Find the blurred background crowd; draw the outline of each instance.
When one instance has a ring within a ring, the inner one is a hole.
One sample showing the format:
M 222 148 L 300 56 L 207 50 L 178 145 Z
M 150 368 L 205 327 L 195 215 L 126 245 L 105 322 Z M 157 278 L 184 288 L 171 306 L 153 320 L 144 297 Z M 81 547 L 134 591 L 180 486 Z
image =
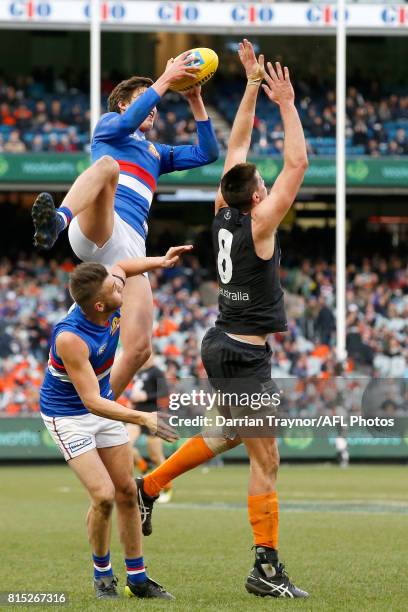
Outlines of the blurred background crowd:
M 89 102 L 87 76 L 68 70 L 58 76 L 50 69 L 35 70 L 30 76 L 0 76 L 0 152 L 16 153 L 33 152 L 70 152 L 87 151 L 89 147 Z M 349 86 L 347 97 L 347 155 L 396 156 L 408 154 L 408 95 L 394 87 L 392 93 L 381 87 L 376 80 L 360 87 Z M 309 155 L 335 155 L 336 106 L 334 90 L 314 83 L 310 85 L 301 80 L 296 83 L 297 102 L 307 138 Z M 159 105 L 160 111 L 155 127 L 149 134 L 149 138 L 171 144 L 187 144 L 195 142 L 195 123 L 187 110 L 185 101 L 177 94 L 169 93 Z M 216 129 L 222 152 L 226 147 L 229 131 L 242 94 L 243 82 L 239 78 L 221 79 L 217 84 L 217 95 L 211 95 L 211 90 L 205 90 L 211 116 L 215 119 Z M 283 130 L 277 107 L 270 104 L 264 96 L 260 95 L 254 127 L 252 150 L 255 154 L 280 155 L 283 148 Z M 107 95 L 122 76 L 116 73 L 104 77 L 102 84 L 103 104 L 105 109 Z
M 282 260 L 282 275 L 289 326 L 288 333 L 272 335 L 270 342 L 273 350 L 272 373 L 274 378 L 296 376 L 300 380 L 314 377 L 324 381 L 342 373 L 349 377 L 368 375 L 408 378 L 408 277 L 406 264 L 397 255 L 386 258 L 376 256 L 351 259 L 347 271 L 347 338 L 348 358 L 343 371 L 339 370 L 334 352 L 335 330 L 335 266 L 325 259 Z M 52 327 L 65 313 L 71 302 L 67 287 L 68 276 L 74 265 L 71 259 L 46 261 L 40 256 L 21 255 L 13 260 L 5 258 L 0 261 L 0 416 L 38 413 L 38 392 L 48 357 L 49 341 Z M 149 274 L 155 301 L 154 347 L 158 364 L 165 373 L 170 385 L 183 385 L 183 381 L 206 376 L 200 360 L 200 344 L 205 331 L 214 323 L 217 313 L 217 288 L 212 271 L 202 265 L 196 255 L 188 255 L 178 268 Z

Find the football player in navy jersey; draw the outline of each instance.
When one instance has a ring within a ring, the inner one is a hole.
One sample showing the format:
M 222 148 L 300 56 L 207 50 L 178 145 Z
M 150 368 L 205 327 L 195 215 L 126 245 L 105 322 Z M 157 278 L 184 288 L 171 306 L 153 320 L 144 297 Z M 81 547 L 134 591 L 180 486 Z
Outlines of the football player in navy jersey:
M 171 84 L 197 72 L 200 58 L 184 53 L 179 58 L 169 60 L 166 70 L 155 82 L 148 78 L 135 76 L 118 84 L 109 96 L 108 111 L 100 119 L 93 134 L 91 146 L 92 159 L 95 163 L 76 180 L 61 205 L 56 211 L 50 194 L 42 193 L 37 197 L 32 212 L 35 230 L 34 242 L 43 248 L 51 248 L 62 230 L 69 226 L 69 239 L 75 254 L 83 261 L 94 261 L 109 265 L 126 257 L 145 256 L 145 244 L 149 211 L 159 176 L 166 173 L 202 166 L 216 160 L 219 154 L 217 140 L 202 99 L 200 87 L 195 87 L 184 94 L 196 122 L 198 144 L 173 146 L 150 142 L 146 136 L 153 125 L 157 113 L 156 106 Z M 153 302 L 150 284 L 146 275 L 138 275 L 129 280 L 125 289 L 122 316 L 121 340 L 123 351 L 112 372 L 112 380 L 119 393 L 125 389 L 127 382 L 150 355 L 153 315 Z
M 268 62 L 266 73 L 263 67 L 263 55 L 257 61 L 251 44 L 245 40 L 240 46 L 239 55 L 246 72 L 247 84 L 231 131 L 221 184 L 215 200 L 215 214 L 212 231 L 219 289 L 219 313 L 214 327 L 208 330 L 202 341 L 201 354 L 203 364 L 214 389 L 231 395 L 231 391 L 251 396 L 253 404 L 256 396 L 265 393 L 268 399 L 264 412 L 255 406 L 224 405 L 217 408 L 225 418 L 232 421 L 232 425 L 219 432 L 205 432 L 188 440 L 162 464 L 145 477 L 137 479 L 144 535 L 152 533 L 151 515 L 154 502 L 163 487 L 177 476 L 234 446 L 244 442 L 250 460 L 250 473 L 247 503 L 255 550 L 255 562 L 244 585 L 249 592 L 259 596 L 305 598 L 309 594 L 291 582 L 278 555 L 279 529 L 279 507 L 276 486 L 279 463 L 279 451 L 274 429 L 267 418 L 274 415 L 274 402 L 279 399 L 279 389 L 271 378 L 271 349 L 267 339 L 270 334 L 287 331 L 283 292 L 279 278 L 281 256 L 277 229 L 292 205 L 301 186 L 308 163 L 304 133 L 296 107 L 288 68 Z M 246 161 L 250 146 L 257 98 L 263 79 L 267 81 L 262 87 L 268 99 L 278 105 L 285 132 L 283 167 L 269 192 L 256 166 Z M 260 416 L 263 425 L 245 426 L 245 418 Z
M 53 329 L 48 367 L 40 392 L 40 405 L 42 417 L 48 430 L 67 461 L 87 490 L 92 500 L 87 519 L 89 541 L 92 548 L 94 571 L 94 587 L 98 598 L 117 597 L 117 580 L 112 571 L 109 552 L 112 508 L 116 502 L 120 538 L 123 546 L 127 575 L 126 593 L 129 597 L 174 599 L 160 585 L 148 578 L 144 566 L 141 543 L 141 522 L 136 500 L 136 487 L 133 478 L 133 458 L 124 422 L 143 425 L 152 433 L 172 442 L 178 437 L 160 414 L 136 411 L 125 407 L 114 401 L 115 396 L 110 383 L 110 375 L 118 342 L 124 289 L 128 278 L 159 268 L 170 268 L 176 264 L 180 254 L 189 250 L 189 246 L 171 247 L 164 257 L 138 258 L 120 261 L 109 270 L 101 263 L 83 263 L 76 268 L 70 278 L 70 292 L 75 302 L 66 316 Z

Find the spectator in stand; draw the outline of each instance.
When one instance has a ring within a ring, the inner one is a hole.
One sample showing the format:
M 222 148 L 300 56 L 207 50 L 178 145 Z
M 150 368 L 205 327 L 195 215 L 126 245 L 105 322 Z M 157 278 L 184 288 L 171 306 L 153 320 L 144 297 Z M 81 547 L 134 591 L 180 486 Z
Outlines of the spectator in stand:
M 317 316 L 315 323 L 315 329 L 320 342 L 322 344 L 330 346 L 332 345 L 333 333 L 336 329 L 335 320 L 333 313 L 327 305 L 325 297 L 320 297 L 319 300 L 320 309 Z
M 48 137 L 48 140 L 47 151 L 52 152 L 57 152 L 58 150 L 58 135 L 55 133 L 50 133 Z
M 16 127 L 21 130 L 29 128 L 31 124 L 32 116 L 32 112 L 26 104 L 20 103 L 14 112 L 14 116 L 16 120 Z
M 323 111 L 323 122 L 324 132 L 325 136 L 332 137 L 336 136 L 336 120 L 334 111 L 332 107 L 326 106 Z
M 162 134 L 163 139 L 167 142 L 174 142 L 176 135 L 176 129 L 177 117 L 174 112 L 167 112 L 165 117 L 163 129 Z
M 367 145 L 365 149 L 365 153 L 373 157 L 378 157 L 381 155 L 378 141 L 374 139 L 370 139 L 369 141 L 368 139 Z
M 54 99 L 51 103 L 50 111 L 49 116 L 49 120 L 51 121 L 53 128 L 64 128 L 68 126 L 63 119 L 61 108 L 61 104 L 60 100 L 56 100 Z
M 0 106 L 0 114 L 1 124 L 5 126 L 15 126 L 16 124 L 16 119 L 10 108 L 9 104 L 5 102 L 3 102 Z
M 74 152 L 78 151 L 78 148 L 75 142 L 72 141 L 69 134 L 62 134 L 57 145 L 55 150 L 58 152 Z
M 31 151 L 36 152 L 40 152 L 44 151 L 45 147 L 44 140 L 42 135 L 38 133 L 34 136 L 32 141 L 31 144 Z
M 24 153 L 26 150 L 26 146 L 24 142 L 20 138 L 20 134 L 18 130 L 13 130 L 10 134 L 8 140 L 4 146 L 4 151 L 7 153 Z
M 252 134 L 253 142 L 252 144 L 254 152 L 258 155 L 265 155 L 268 153 L 269 147 L 267 128 L 266 122 L 255 118 L 253 136 Z
M 397 141 L 393 140 L 389 142 L 387 150 L 387 154 L 392 156 L 396 156 L 400 155 L 404 153 L 404 148 L 399 145 Z
M 391 110 L 385 99 L 381 100 L 378 106 L 378 116 L 379 120 L 383 122 L 390 121 L 392 118 Z
M 44 101 L 41 100 L 36 102 L 35 109 L 32 120 L 32 127 L 37 130 L 41 130 L 48 120 L 47 109 L 46 105 Z
M 367 145 L 368 139 L 368 128 L 365 122 L 360 118 L 355 124 L 353 130 L 353 146 L 363 145 L 363 146 Z
M 408 141 L 405 129 L 401 128 L 399 128 L 396 133 L 395 138 L 395 140 L 400 148 L 401 152 L 401 154 L 405 154 L 404 155 L 408 154 Z

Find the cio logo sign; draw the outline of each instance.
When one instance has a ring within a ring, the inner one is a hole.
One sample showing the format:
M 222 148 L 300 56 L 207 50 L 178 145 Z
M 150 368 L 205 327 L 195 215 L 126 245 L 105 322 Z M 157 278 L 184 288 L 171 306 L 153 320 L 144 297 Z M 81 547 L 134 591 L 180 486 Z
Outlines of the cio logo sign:
M 381 13 L 381 18 L 385 24 L 406 25 L 408 22 L 408 9 L 402 6 L 396 7 L 391 6 L 384 9 Z
M 307 10 L 306 15 L 309 22 L 317 24 L 332 25 L 337 22 L 337 10 L 330 6 L 313 6 Z M 347 9 L 345 17 L 347 22 L 349 15 Z
M 31 0 L 16 0 L 9 4 L 9 12 L 12 17 L 23 18 L 48 18 L 52 12 L 51 3 L 39 0 L 35 1 Z
M 123 3 L 114 1 L 110 2 L 104 2 L 100 3 L 100 17 L 103 22 L 109 19 L 120 20 L 124 18 L 126 11 L 125 7 Z M 91 8 L 88 3 L 85 7 L 85 14 L 87 18 L 91 18 Z
M 172 2 L 161 4 L 158 10 L 159 19 L 165 21 L 186 22 L 192 22 L 196 21 L 199 17 L 199 11 L 198 7 L 192 4 L 178 3 L 173 3 Z
M 232 18 L 235 22 L 258 23 L 270 23 L 273 19 L 273 9 L 269 6 L 260 6 L 244 4 L 239 4 L 233 8 L 231 14 Z

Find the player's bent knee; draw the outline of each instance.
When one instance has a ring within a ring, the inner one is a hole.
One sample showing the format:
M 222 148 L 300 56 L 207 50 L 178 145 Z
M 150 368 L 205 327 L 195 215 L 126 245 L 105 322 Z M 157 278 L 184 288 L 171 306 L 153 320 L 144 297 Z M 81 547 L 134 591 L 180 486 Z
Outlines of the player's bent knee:
M 116 502 L 119 504 L 125 504 L 128 506 L 137 506 L 137 490 L 135 482 L 133 478 L 130 478 L 124 482 L 116 487 Z
M 95 510 L 106 518 L 110 516 L 112 512 L 115 499 L 115 489 L 101 489 L 96 492 L 92 494 L 92 506 L 94 510 Z
M 119 175 L 120 169 L 118 162 L 108 155 L 103 155 L 96 163 L 99 169 L 105 173 L 107 178 L 115 178 Z

